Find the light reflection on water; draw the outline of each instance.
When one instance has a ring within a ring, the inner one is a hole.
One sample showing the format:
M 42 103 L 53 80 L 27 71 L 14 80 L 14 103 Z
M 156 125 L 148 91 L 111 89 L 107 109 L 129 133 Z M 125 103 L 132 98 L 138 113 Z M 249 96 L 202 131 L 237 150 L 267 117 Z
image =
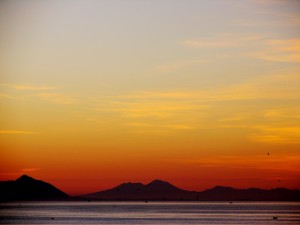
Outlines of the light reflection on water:
M 286 202 L 234 202 L 231 204 L 227 202 L 126 202 L 16 202 L 12 203 L 0 203 L 0 224 L 300 224 L 300 203 Z M 279 217 L 275 221 L 273 217 Z

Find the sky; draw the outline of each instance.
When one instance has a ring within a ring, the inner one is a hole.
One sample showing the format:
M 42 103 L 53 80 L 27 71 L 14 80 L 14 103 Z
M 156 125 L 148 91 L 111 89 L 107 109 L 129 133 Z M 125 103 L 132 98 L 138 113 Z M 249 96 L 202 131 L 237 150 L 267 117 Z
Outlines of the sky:
M 24 174 L 49 182 L 69 194 L 73 195 L 93 192 L 110 188 L 124 182 L 138 182 L 147 183 L 154 179 L 166 180 L 181 188 L 200 191 L 218 185 L 240 188 L 256 187 L 269 189 L 279 187 L 300 188 L 300 3 L 296 0 L 214 0 L 208 1 L 182 0 L 62 0 L 58 1 L 44 0 L 1 0 L 0 8 L 0 180 L 13 180 Z

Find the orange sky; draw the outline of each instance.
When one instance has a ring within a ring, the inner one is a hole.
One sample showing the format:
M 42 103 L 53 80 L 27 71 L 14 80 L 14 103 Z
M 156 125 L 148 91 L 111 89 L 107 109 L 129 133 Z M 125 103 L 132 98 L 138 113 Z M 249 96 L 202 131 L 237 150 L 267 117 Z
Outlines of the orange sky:
M 203 190 L 218 185 L 246 188 L 250 187 L 271 188 L 277 187 L 300 188 L 300 21 L 298 1 L 265 0 L 247 1 L 230 0 L 200 1 L 137 1 L 133 0 L 115 1 L 25 1 L 0 1 L 0 28 L 3 34 L 0 39 L 0 180 L 15 179 L 24 174 L 49 182 L 66 192 L 73 195 L 103 190 L 127 181 L 147 183 L 154 179 L 162 179 L 189 190 Z

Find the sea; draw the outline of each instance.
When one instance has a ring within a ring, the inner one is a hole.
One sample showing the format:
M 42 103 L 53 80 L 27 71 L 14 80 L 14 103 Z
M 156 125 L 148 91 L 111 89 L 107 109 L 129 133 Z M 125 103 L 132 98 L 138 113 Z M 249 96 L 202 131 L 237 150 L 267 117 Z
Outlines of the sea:
M 300 202 L 150 202 L 95 202 L 24 202 L 0 203 L 0 224 L 113 224 L 117 225 L 122 224 L 142 224 L 153 225 L 161 224 L 165 225 L 184 224 L 247 224 L 251 225 L 264 224 L 300 224 Z

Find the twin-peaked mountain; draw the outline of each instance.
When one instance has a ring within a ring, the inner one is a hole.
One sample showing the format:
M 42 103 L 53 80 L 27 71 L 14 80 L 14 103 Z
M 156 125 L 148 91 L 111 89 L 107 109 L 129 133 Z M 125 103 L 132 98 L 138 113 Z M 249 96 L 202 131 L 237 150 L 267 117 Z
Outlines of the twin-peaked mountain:
M 300 190 L 291 190 L 283 188 L 279 188 L 268 190 L 255 188 L 243 189 L 236 189 L 229 187 L 215 186 L 217 187 L 200 192 L 183 190 L 167 182 L 159 180 L 155 180 L 146 185 L 141 183 L 124 183 L 111 189 L 89 194 L 74 198 L 69 196 L 52 185 L 43 181 L 37 180 L 24 175 L 14 181 L 0 181 L 0 201 L 13 201 L 58 200 L 130 200 L 134 201 L 138 200 L 149 201 L 147 200 L 157 201 L 239 201 L 300 201 Z
M 149 184 L 145 185 L 141 183 L 125 183 L 111 189 L 90 194 L 82 196 L 86 198 L 102 200 L 190 200 L 195 199 L 197 192 L 188 191 L 180 189 L 167 182 L 158 180 L 151 181 Z

